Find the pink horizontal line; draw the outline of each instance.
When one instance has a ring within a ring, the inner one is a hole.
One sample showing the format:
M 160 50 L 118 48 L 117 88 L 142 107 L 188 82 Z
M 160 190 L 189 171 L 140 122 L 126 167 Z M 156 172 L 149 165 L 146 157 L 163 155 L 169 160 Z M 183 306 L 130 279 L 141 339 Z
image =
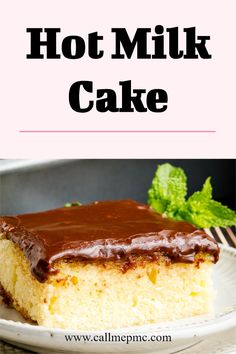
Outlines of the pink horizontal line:
M 216 133 L 216 131 L 214 130 L 21 130 L 18 132 L 23 133 Z

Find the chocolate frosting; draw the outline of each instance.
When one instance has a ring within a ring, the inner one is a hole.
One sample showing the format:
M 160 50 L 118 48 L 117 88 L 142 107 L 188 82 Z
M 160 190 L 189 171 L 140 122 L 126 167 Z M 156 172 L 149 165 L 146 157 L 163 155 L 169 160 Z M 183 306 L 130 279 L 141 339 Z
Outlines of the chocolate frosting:
M 101 201 L 86 205 L 67 207 L 42 212 L 12 216 L 0 217 L 0 233 L 4 233 L 8 239 L 12 240 L 24 253 L 30 264 L 32 273 L 41 282 L 46 280 L 49 274 L 57 271 L 54 267 L 56 261 L 63 259 L 72 259 L 76 258 L 94 260 L 124 260 L 134 255 L 152 255 L 156 252 L 160 253 L 167 257 L 173 262 L 194 262 L 194 256 L 201 251 L 211 254 L 216 262 L 219 256 L 219 247 L 214 239 L 201 230 L 197 229 L 188 223 L 170 220 L 153 211 L 149 206 L 130 200 L 123 200 L 119 201 Z

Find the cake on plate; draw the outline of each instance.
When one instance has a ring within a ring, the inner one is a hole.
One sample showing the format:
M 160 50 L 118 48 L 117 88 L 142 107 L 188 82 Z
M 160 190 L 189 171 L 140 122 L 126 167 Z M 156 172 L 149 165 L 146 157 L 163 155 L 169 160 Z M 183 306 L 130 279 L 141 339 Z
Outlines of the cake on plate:
M 86 205 L 68 207 L 28 214 L 0 217 L 0 283 L 5 300 L 21 313 L 25 317 L 43 326 L 68 329 L 91 330 L 103 330 L 155 323 L 208 313 L 212 310 L 213 300 L 212 268 L 219 258 L 219 247 L 215 240 L 204 232 L 187 223 L 170 220 L 155 212 L 149 206 L 130 200 L 120 201 L 101 201 Z

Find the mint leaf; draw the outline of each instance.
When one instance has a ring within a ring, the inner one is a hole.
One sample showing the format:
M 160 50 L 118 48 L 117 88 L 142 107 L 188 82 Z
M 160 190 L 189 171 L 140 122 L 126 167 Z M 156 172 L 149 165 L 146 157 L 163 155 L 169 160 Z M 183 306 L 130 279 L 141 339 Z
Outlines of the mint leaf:
M 184 172 L 181 168 L 175 167 L 167 163 L 165 164 L 159 165 L 156 172 L 150 188 L 148 192 L 148 204 L 156 211 L 160 213 L 164 213 L 170 217 L 174 217 L 175 214 L 185 201 L 185 197 L 187 192 L 187 186 L 186 182 L 187 180 L 186 176 Z
M 187 179 L 183 170 L 166 163 L 166 164 L 159 165 L 154 177 L 152 184 L 148 192 L 148 204 L 156 211 L 165 215 L 170 218 L 177 220 L 184 220 L 200 228 L 204 228 L 220 226 L 236 225 L 236 213 L 232 210 L 212 198 L 212 190 L 211 179 L 209 176 L 206 180 L 201 191 L 197 191 L 190 196 L 187 201 L 185 199 L 187 191 Z
M 236 213 L 232 210 L 218 202 L 212 199 L 212 188 L 210 180 L 210 177 L 208 177 L 203 186 L 202 190 L 194 193 L 187 201 L 178 212 L 181 219 L 185 220 L 191 223 L 200 228 L 207 228 L 212 227 L 233 225 L 236 224 Z
M 202 191 L 195 192 L 187 201 L 184 205 L 179 211 L 180 217 L 185 220 L 191 223 L 200 228 L 204 228 L 220 226 L 225 226 L 232 225 L 236 224 L 236 213 L 232 210 L 218 202 L 212 199 L 212 188 L 210 180 L 210 177 L 208 177 L 203 186 Z
M 81 206 L 82 204 L 78 201 L 76 201 L 71 203 L 67 203 L 63 206 L 66 207 Z

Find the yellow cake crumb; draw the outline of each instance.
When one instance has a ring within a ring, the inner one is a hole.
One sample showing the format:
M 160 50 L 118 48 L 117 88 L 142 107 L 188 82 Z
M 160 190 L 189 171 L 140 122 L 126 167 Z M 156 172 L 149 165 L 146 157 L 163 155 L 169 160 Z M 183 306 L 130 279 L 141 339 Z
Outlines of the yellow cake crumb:
M 43 326 L 69 329 L 88 330 L 97 330 L 117 328 L 148 324 L 203 314 L 211 311 L 213 303 L 213 288 L 211 276 L 212 264 L 212 257 L 207 254 L 200 254 L 196 256 L 195 263 L 191 264 L 179 263 L 172 263 L 166 264 L 164 258 L 157 262 L 151 261 L 142 262 L 124 272 L 115 262 L 107 261 L 102 263 L 90 262 L 61 262 L 57 264 L 58 274 L 50 276 L 46 282 L 41 283 L 34 278 L 30 271 L 29 265 L 22 251 L 13 242 L 1 237 L 0 242 L 0 264 L 5 265 L 0 267 L 0 283 L 5 291 L 12 298 L 13 306 L 34 321 Z

